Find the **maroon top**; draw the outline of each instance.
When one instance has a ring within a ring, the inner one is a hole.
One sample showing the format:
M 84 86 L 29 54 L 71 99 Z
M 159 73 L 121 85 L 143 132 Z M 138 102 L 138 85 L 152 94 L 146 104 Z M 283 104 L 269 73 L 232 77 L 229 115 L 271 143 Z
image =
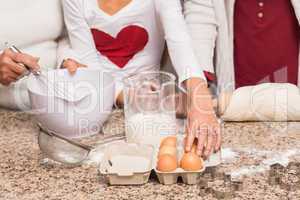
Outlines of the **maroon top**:
M 234 53 L 236 88 L 243 86 L 266 82 L 287 82 L 297 84 L 298 76 L 298 68 L 299 46 L 300 31 L 298 22 L 291 2 L 287 0 L 278 0 L 274 1 L 262 0 L 236 0 L 234 19 Z

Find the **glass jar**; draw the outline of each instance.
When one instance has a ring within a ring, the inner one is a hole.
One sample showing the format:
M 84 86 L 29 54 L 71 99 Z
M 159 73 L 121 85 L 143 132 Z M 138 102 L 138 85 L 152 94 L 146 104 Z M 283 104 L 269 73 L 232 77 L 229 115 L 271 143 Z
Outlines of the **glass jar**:
M 125 120 L 127 142 L 132 143 L 149 144 L 155 146 L 159 146 L 160 141 L 163 137 L 176 134 L 176 128 L 175 89 L 176 79 L 174 75 L 166 72 L 143 72 L 124 79 L 124 98 Z

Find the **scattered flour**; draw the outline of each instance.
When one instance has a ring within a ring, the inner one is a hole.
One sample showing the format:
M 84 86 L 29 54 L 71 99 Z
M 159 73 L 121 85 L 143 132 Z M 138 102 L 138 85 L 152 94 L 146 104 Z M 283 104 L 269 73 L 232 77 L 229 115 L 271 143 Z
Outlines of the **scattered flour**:
M 92 149 L 92 150 L 89 155 L 87 161 L 86 159 L 85 164 L 89 164 L 98 165 L 100 164 L 104 156 L 105 151 L 107 146 L 115 144 L 123 144 L 126 142 L 122 140 L 119 141 L 114 141 L 104 144 L 100 144 Z
M 273 151 L 261 150 L 260 150 L 253 148 L 241 148 L 243 149 L 239 149 L 239 151 L 243 152 L 255 157 L 258 156 L 264 156 L 268 155 L 273 154 Z
M 273 157 L 269 159 L 264 160 L 263 163 L 263 164 L 271 166 L 269 165 L 272 165 L 278 163 L 284 166 L 287 166 L 288 165 L 290 160 L 289 161 L 289 157 L 296 155 L 298 152 L 299 151 L 295 149 L 291 149 L 281 153 L 275 153 Z
M 238 158 L 239 154 L 231 149 L 232 148 L 222 148 L 221 153 L 222 151 L 222 161 L 223 163 L 230 162 Z
M 254 152 L 258 153 L 255 155 L 266 155 L 271 158 L 268 158 L 262 161 L 261 164 L 257 165 L 243 166 L 240 168 L 231 172 L 232 179 L 233 178 L 239 178 L 245 175 L 251 175 L 259 173 L 262 173 L 268 170 L 270 170 L 270 166 L 274 164 L 278 163 L 284 166 L 288 165 L 290 161 L 289 158 L 300 153 L 300 150 L 296 149 L 292 149 L 282 152 L 280 152 L 260 151 L 254 149 L 249 152 L 252 156 L 256 154 Z
M 259 173 L 262 173 L 270 169 L 270 167 L 265 165 L 261 165 L 255 166 L 256 165 L 251 165 L 249 166 L 244 166 L 232 172 L 231 171 L 231 176 L 233 179 L 237 179 L 245 175 L 251 175 Z

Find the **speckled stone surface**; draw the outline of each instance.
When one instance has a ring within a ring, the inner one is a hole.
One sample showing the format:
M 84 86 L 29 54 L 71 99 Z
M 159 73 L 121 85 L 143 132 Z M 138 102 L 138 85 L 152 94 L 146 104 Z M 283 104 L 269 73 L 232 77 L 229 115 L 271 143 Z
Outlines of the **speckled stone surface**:
M 189 199 L 193 200 L 200 199 L 214 199 L 211 195 L 201 196 L 199 185 L 189 186 L 180 183 L 175 185 L 167 186 L 160 185 L 155 178 L 152 178 L 148 184 L 141 186 L 108 186 L 103 177 L 99 176 L 96 166 L 84 166 L 73 168 L 57 164 L 41 164 L 42 155 L 37 144 L 37 135 L 38 131 L 32 119 L 29 115 L 1 109 L 0 112 L 0 199 L 7 200 L 19 199 L 23 200 L 32 199 L 44 200 L 49 199 L 53 200 L 68 199 L 86 200 L 89 199 L 158 199 Z M 286 123 L 235 123 L 235 124 L 225 124 L 224 142 L 224 146 L 233 148 L 238 147 L 253 148 L 270 150 L 277 149 L 288 149 L 291 145 L 294 148 L 300 148 L 300 134 L 298 134 L 298 123 L 288 124 L 294 128 L 285 131 Z M 300 199 L 300 191 L 286 191 L 279 188 L 267 185 L 266 175 L 248 177 L 245 181 L 246 185 L 243 192 L 239 192 L 235 199 Z M 278 135 L 274 137 L 269 137 L 271 132 Z M 228 165 L 223 168 L 231 168 Z

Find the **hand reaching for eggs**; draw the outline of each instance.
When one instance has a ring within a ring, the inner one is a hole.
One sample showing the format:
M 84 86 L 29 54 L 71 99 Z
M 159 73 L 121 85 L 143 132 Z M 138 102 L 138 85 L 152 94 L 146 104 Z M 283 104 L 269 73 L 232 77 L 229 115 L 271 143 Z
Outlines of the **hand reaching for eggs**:
M 219 151 L 221 144 L 221 128 L 220 124 L 217 119 L 216 115 L 213 108 L 213 104 L 211 96 L 206 84 L 202 80 L 192 79 L 187 81 L 188 97 L 187 104 L 188 102 L 188 121 L 186 129 L 187 137 L 186 147 L 185 148 L 187 152 L 190 152 L 195 139 L 198 139 L 197 149 L 196 153 L 202 157 L 207 158 L 215 151 Z

